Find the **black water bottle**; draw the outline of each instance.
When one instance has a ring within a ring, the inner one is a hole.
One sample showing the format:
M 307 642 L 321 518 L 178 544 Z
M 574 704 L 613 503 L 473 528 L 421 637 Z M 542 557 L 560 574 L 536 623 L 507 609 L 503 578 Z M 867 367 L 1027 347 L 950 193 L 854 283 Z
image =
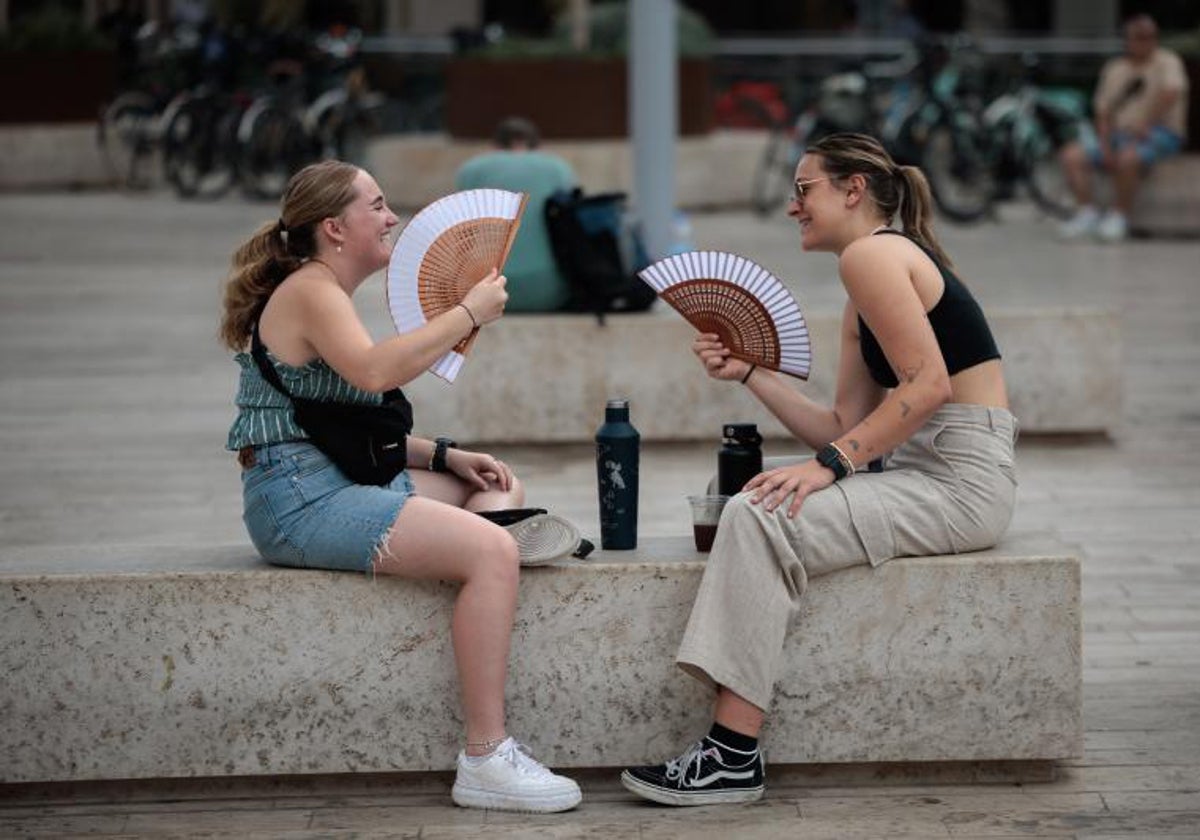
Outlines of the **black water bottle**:
M 722 495 L 732 496 L 739 492 L 749 480 L 762 471 L 762 438 L 754 423 L 730 423 L 723 426 L 723 441 L 718 453 L 718 492 Z
M 634 549 L 637 541 L 639 434 L 629 420 L 629 405 L 626 399 L 614 399 L 607 402 L 604 422 L 596 432 L 596 447 L 601 543 L 602 549 Z

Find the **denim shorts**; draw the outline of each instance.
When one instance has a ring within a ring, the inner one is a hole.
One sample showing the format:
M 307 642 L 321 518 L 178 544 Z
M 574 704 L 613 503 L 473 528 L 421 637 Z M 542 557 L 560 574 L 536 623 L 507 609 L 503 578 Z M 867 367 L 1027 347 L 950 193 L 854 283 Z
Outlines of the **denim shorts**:
M 1134 147 L 1143 166 L 1149 166 L 1163 159 L 1179 153 L 1182 147 L 1182 138 L 1177 134 L 1161 126 L 1152 126 L 1145 138 L 1138 138 L 1129 132 L 1116 129 L 1110 136 L 1110 145 L 1115 152 L 1128 147 Z M 1089 159 L 1094 166 L 1099 167 L 1103 161 L 1099 140 L 1094 130 L 1089 129 L 1081 132 L 1080 140 Z
M 369 572 L 378 547 L 386 540 L 406 500 L 415 493 L 407 470 L 401 472 L 388 486 L 359 485 L 350 480 L 316 446 L 304 441 L 255 446 L 255 464 L 242 472 L 244 520 L 253 544 L 267 562 L 281 566 Z

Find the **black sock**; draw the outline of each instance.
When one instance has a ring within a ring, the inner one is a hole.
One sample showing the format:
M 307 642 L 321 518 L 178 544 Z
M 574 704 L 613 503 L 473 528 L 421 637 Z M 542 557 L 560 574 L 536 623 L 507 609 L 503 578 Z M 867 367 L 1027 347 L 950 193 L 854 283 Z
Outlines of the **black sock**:
M 742 764 L 757 751 L 758 745 L 757 738 L 740 733 L 734 731 L 714 722 L 707 738 L 719 748 L 726 763 Z

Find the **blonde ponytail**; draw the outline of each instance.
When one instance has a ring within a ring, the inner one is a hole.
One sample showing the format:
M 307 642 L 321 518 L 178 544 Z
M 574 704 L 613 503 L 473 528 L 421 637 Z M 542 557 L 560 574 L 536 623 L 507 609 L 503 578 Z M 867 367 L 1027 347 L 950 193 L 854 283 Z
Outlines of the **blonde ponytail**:
M 239 351 L 246 347 L 253 327 L 274 290 L 293 272 L 317 253 L 316 227 L 324 219 L 338 216 L 355 197 L 354 181 L 360 170 L 352 164 L 331 160 L 308 165 L 290 179 L 281 199 L 281 215 L 278 221 L 264 224 L 234 252 L 230 274 L 224 287 L 224 305 L 219 337 L 230 350 Z

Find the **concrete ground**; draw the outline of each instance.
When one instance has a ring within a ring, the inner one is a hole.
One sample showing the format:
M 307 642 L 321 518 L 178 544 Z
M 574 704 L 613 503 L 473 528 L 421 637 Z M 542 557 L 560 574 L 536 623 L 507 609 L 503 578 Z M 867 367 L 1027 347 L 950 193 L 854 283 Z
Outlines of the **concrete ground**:
M 540 821 L 461 812 L 449 807 L 444 777 L 24 788 L 0 788 L 0 835 L 54 836 L 73 833 L 473 837 L 500 830 L 514 836 L 954 836 L 1200 836 L 1200 488 L 1195 477 L 1200 466 L 1200 242 L 1139 240 L 1116 246 L 1057 243 L 1048 222 L 1024 205 L 1003 208 L 999 221 L 961 229 L 943 224 L 939 231 L 962 273 L 986 307 L 1100 305 L 1122 313 L 1125 362 L 1114 372 L 1127 395 L 1123 421 L 1108 438 L 1022 439 L 1017 453 L 1021 487 L 1014 529 L 1050 531 L 1083 547 L 1086 756 L 1063 767 L 1056 782 L 1024 786 L 992 784 L 957 770 L 913 781 L 903 773 L 812 773 L 794 769 L 775 777 L 766 802 L 752 808 L 669 813 L 633 802 L 605 772 L 585 775 L 585 807 L 575 813 Z M 0 195 L 0 545 L 187 544 L 243 542 L 237 469 L 224 447 L 235 368 L 215 339 L 221 282 L 232 248 L 275 208 L 231 199 L 209 204 L 183 203 L 164 192 L 133 196 L 111 193 Z M 806 309 L 835 310 L 843 300 L 831 256 L 800 254 L 795 227 L 783 216 L 763 221 L 739 211 L 693 216 L 695 244 L 749 255 L 789 281 Z M 716 431 L 711 445 L 646 445 L 642 465 L 642 534 L 681 533 L 689 527 L 684 496 L 702 484 L 715 467 Z M 526 478 L 531 503 L 549 504 L 594 534 L 596 513 L 592 451 L 583 445 L 497 449 Z M 378 278 L 359 294 L 359 308 L 377 336 L 390 330 Z

